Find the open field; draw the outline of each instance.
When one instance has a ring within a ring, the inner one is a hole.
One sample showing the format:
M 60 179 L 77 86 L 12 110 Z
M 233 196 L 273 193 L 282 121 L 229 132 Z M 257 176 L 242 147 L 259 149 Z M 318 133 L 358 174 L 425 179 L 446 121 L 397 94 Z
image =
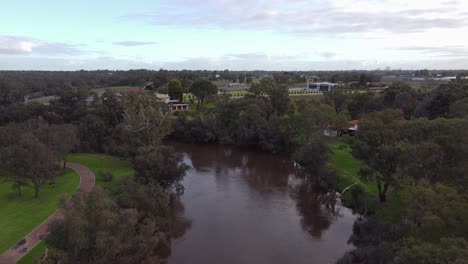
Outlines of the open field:
M 116 86 L 112 87 L 106 87 L 93 89 L 92 91 L 98 93 L 98 95 L 102 95 L 105 91 L 116 91 L 120 90 L 135 89 L 142 89 L 142 87 L 138 86 Z
M 16 196 L 15 190 L 11 188 L 11 183 L 7 182 L 0 182 L 0 249 L 1 254 L 16 243 L 23 237 L 32 231 L 38 225 L 48 218 L 54 212 L 59 208 L 59 202 L 60 198 L 63 194 L 69 197 L 74 193 L 79 183 L 79 177 L 72 169 L 67 169 L 63 175 L 57 177 L 55 185 L 46 185 L 41 189 L 39 198 L 34 198 L 34 189 L 30 186 L 22 187 L 23 197 Z
M 59 97 L 57 96 L 43 96 L 45 97 L 33 98 L 35 99 L 30 99 L 27 101 L 24 102 L 29 103 L 35 102 L 46 105 L 49 105 L 50 103 L 50 101 L 59 99 Z

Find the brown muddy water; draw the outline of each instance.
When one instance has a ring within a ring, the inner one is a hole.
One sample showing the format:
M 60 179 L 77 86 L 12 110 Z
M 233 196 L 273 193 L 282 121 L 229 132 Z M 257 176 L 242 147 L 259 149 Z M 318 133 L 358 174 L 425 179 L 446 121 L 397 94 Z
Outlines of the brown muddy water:
M 287 156 L 276 155 L 219 145 L 204 145 L 172 144 L 176 150 L 184 154 L 185 162 L 192 167 L 183 181 L 185 191 L 181 198 L 182 215 L 186 219 L 183 230 L 172 243 L 172 253 L 168 260 L 169 264 L 202 264 L 206 263 L 221 264 L 237 264 L 332 263 L 353 247 L 347 243 L 352 231 L 352 226 L 356 217 L 350 210 L 307 190 L 299 177 L 294 174 L 294 169 Z

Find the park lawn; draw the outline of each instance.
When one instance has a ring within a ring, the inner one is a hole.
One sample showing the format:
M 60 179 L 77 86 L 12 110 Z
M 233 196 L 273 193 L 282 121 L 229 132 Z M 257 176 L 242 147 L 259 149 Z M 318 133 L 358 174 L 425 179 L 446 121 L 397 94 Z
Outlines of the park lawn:
M 101 154 L 71 154 L 67 156 L 67 161 L 81 164 L 91 169 L 96 177 L 96 185 L 109 190 L 113 193 L 118 189 L 120 179 L 124 177 L 133 175 L 134 171 L 131 165 L 128 161 L 119 158 Z M 46 244 L 42 241 L 18 262 L 20 264 L 31 264 L 37 256 L 42 255 L 46 249 Z M 105 182 L 100 175 L 100 171 L 104 169 L 111 171 L 114 177 L 111 182 Z
M 0 182 L 0 254 L 7 250 L 29 233 L 38 225 L 44 221 L 54 212 L 59 208 L 59 201 L 62 195 L 69 197 L 75 192 L 79 184 L 79 176 L 72 169 L 67 169 L 64 174 L 57 177 L 55 185 L 47 185 L 43 186 L 39 194 L 39 198 L 34 198 L 34 189 L 30 186 L 26 186 L 21 189 L 23 193 L 22 197 L 18 197 L 10 182 Z
M 122 178 L 127 176 L 131 176 L 135 173 L 129 161 L 120 158 L 107 155 L 99 154 L 71 154 L 67 156 L 67 161 L 81 164 L 88 167 L 92 170 L 96 177 L 96 185 L 104 188 L 109 190 L 113 193 L 118 189 L 119 183 Z M 113 180 L 109 182 L 104 181 L 100 172 L 103 170 L 109 170 L 113 175 Z
M 34 264 L 34 260 L 38 257 L 44 254 L 46 250 L 47 246 L 47 244 L 43 241 L 41 241 L 29 252 L 18 261 L 17 264 Z

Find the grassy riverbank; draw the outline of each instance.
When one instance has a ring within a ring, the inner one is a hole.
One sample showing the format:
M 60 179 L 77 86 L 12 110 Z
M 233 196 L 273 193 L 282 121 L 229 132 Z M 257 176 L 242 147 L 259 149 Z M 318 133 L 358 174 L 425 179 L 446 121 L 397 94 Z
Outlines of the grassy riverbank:
M 134 171 L 130 163 L 123 159 L 107 155 L 87 154 L 72 154 L 67 157 L 67 161 L 81 164 L 91 169 L 96 176 L 96 185 L 107 189 L 114 193 L 117 189 L 120 181 L 123 177 L 133 175 Z M 46 251 L 47 246 L 45 242 L 41 242 L 19 261 L 18 264 L 32 264 L 35 258 L 42 255 Z M 113 175 L 112 181 L 108 182 L 105 181 L 100 172 L 103 170 L 109 170 Z M 22 237 L 21 235 L 18 239 Z
M 92 170 L 96 177 L 96 185 L 100 186 L 113 192 L 117 190 L 120 180 L 124 177 L 133 175 L 134 171 L 131 165 L 127 160 L 107 155 L 91 154 L 72 154 L 67 157 L 67 161 L 78 163 L 84 165 Z M 103 178 L 101 174 L 102 170 L 106 170 L 111 172 L 113 176 L 112 181 L 106 182 Z
M 31 186 L 26 186 L 21 189 L 23 194 L 20 198 L 12 187 L 10 182 L 0 182 L 0 253 L 2 253 L 16 243 L 23 237 L 32 231 L 38 225 L 48 218 L 51 214 L 59 208 L 59 200 L 62 195 L 69 197 L 74 193 L 79 183 L 79 177 L 72 169 L 67 169 L 64 173 L 56 178 L 56 184 L 52 185 L 45 185 L 42 187 L 38 198 L 34 198 L 34 188 Z
M 353 157 L 349 145 L 338 139 L 334 140 L 329 142 L 330 156 L 330 166 L 336 171 L 339 176 L 338 185 L 338 191 L 341 192 L 348 186 L 357 182 L 369 193 L 374 196 L 377 201 L 378 189 L 373 179 L 367 182 L 362 179 L 359 175 L 359 170 L 364 166 L 363 162 Z M 381 215 L 386 219 L 391 220 L 398 218 L 402 214 L 405 207 L 404 203 L 410 194 L 410 183 L 403 180 L 400 189 L 395 192 L 392 188 L 388 193 L 388 202 L 384 204 L 375 203 L 376 206 L 371 209 Z M 344 204 L 348 205 L 350 194 L 348 191 L 343 198 Z
M 340 140 L 337 139 L 329 142 L 330 156 L 330 166 L 337 172 L 339 176 L 338 189 L 341 192 L 348 186 L 357 182 L 362 186 L 369 192 L 373 194 L 378 194 L 376 185 L 372 182 L 364 182 L 359 175 L 359 171 L 363 166 L 363 162 L 353 157 L 349 145 Z

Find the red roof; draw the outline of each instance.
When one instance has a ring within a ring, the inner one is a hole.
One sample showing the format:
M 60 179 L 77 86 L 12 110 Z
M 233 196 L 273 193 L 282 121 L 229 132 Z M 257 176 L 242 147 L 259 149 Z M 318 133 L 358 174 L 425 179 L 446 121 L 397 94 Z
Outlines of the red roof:
M 350 125 L 355 125 L 359 123 L 359 120 L 352 120 L 348 122 Z

